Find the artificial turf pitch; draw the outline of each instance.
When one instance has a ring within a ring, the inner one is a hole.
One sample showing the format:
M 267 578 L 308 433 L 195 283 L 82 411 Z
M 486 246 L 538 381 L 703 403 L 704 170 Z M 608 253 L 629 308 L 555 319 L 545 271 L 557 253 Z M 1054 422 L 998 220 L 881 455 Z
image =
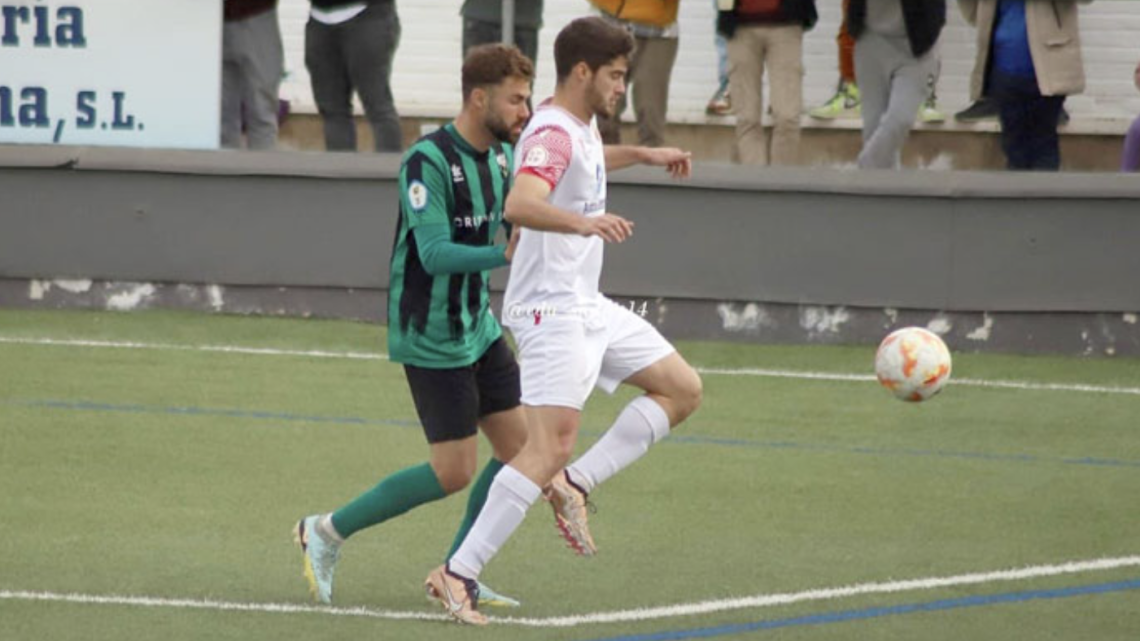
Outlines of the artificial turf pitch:
M 897 402 L 873 382 L 756 375 L 756 369 L 869 375 L 874 347 L 775 346 L 681 342 L 678 348 L 692 364 L 720 372 L 704 374 L 705 404 L 691 420 L 642 460 L 596 491 L 592 530 L 601 552 L 593 559 L 576 558 L 564 548 L 541 502 L 483 576 L 494 588 L 523 600 L 521 610 L 486 610 L 498 621 L 484 630 L 386 615 L 439 615 L 422 594 L 421 581 L 446 551 L 463 508 L 463 495 L 432 504 L 352 538 L 337 569 L 334 610 L 311 609 L 290 531 L 299 516 L 336 508 L 389 473 L 424 460 L 426 449 L 400 367 L 383 359 L 384 328 L 361 323 L 143 312 L 129 314 L 0 310 L 0 639 L 477 639 L 726 638 L 928 640 L 1136 639 L 1140 631 L 1140 564 L 1119 562 L 1104 569 L 940 587 L 923 583 L 904 589 L 681 614 L 668 606 L 1027 567 L 1140 555 L 1140 364 L 1137 360 L 955 354 L 954 379 L 1025 382 L 1021 389 L 951 382 L 941 396 L 920 405 Z M 597 394 L 585 410 L 580 452 L 605 429 L 632 392 Z M 553 618 L 662 607 L 644 619 L 556 626 Z M 1048 384 L 1081 384 L 1113 391 L 1048 388 Z M 98 602 L 113 595 L 135 600 Z

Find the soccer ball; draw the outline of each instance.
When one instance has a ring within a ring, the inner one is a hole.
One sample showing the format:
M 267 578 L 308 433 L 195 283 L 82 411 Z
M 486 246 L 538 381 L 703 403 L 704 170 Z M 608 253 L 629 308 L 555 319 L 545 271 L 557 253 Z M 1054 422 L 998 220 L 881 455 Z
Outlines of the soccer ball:
M 880 343 L 875 360 L 875 370 L 879 382 L 901 400 L 912 402 L 924 401 L 938 393 L 949 380 L 951 372 L 951 356 L 947 347 L 940 337 L 927 329 L 916 327 L 907 327 L 892 332 Z

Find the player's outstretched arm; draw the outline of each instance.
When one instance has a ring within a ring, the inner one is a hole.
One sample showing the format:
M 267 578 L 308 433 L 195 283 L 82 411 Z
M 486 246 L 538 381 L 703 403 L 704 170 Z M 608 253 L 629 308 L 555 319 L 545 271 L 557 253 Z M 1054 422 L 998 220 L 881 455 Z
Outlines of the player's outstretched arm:
M 505 205 L 504 218 L 512 224 L 540 231 L 576 234 L 586 236 L 597 235 L 609 242 L 622 242 L 632 234 L 633 223 L 618 216 L 608 213 L 600 216 L 586 217 L 558 208 L 546 200 L 553 189 L 546 180 L 530 173 L 518 173 Z
M 451 226 L 444 224 L 420 224 L 413 231 L 419 253 L 421 263 L 428 274 L 433 276 L 462 273 L 474 273 L 505 266 L 511 261 L 517 241 L 517 236 L 509 241 L 507 245 L 472 246 L 453 242 L 451 238 Z
M 607 172 L 617 170 L 637 164 L 665 167 L 673 178 L 688 178 L 691 174 L 691 152 L 676 148 L 654 148 L 641 146 L 607 145 L 604 149 Z

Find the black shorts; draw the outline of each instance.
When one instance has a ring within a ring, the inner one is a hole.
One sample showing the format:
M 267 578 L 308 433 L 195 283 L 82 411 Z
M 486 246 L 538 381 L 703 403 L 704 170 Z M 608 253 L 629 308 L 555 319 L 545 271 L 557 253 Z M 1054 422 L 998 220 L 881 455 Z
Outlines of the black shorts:
M 465 367 L 445 369 L 434 369 L 405 365 L 405 373 L 418 415 L 429 443 L 435 443 L 463 439 L 476 434 L 479 418 L 520 406 L 519 368 L 514 356 L 504 339 L 500 336 L 474 364 Z

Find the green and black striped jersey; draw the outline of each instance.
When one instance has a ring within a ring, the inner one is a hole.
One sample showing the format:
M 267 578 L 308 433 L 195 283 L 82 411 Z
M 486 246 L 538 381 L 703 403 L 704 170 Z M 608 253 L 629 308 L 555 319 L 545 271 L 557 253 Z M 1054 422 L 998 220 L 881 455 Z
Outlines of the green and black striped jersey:
M 452 123 L 420 139 L 404 154 L 399 177 L 399 216 L 391 261 L 388 308 L 388 348 L 391 361 L 429 368 L 454 368 L 473 364 L 503 332 L 490 310 L 489 267 L 506 265 L 500 248 L 494 248 L 496 234 L 503 221 L 504 204 L 511 184 L 512 150 L 509 144 L 496 145 L 486 152 L 478 152 L 460 136 Z M 487 248 L 474 269 L 432 275 L 425 267 L 425 250 L 416 242 L 429 232 L 440 236 L 450 230 L 450 244 Z

